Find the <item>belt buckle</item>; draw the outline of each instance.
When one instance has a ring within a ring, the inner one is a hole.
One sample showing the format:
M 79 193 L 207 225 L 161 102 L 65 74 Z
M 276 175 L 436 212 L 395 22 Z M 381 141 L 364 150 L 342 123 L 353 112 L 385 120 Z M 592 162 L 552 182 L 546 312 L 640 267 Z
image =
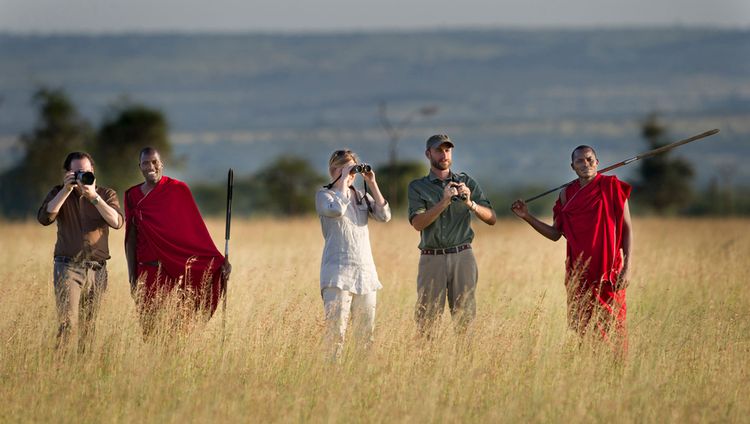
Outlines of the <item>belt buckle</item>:
M 85 261 L 81 261 L 81 265 L 87 268 L 89 268 L 95 271 L 101 270 L 103 267 L 103 263 L 99 262 L 100 261 L 88 260 L 83 260 Z

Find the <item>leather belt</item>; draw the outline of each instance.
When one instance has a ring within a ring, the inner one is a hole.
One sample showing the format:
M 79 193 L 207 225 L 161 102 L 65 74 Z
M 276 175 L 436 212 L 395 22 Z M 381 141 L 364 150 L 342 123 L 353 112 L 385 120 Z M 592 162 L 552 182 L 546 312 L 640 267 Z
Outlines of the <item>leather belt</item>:
M 448 248 L 440 249 L 420 249 L 422 255 L 439 255 L 459 253 L 460 252 L 471 248 L 471 244 L 465 244 L 457 246 Z
M 81 260 L 72 258 L 64 256 L 54 256 L 54 262 L 59 263 L 63 263 L 75 265 L 87 268 L 91 268 L 92 270 L 97 271 L 101 269 L 106 265 L 106 261 L 102 260 L 103 261 Z

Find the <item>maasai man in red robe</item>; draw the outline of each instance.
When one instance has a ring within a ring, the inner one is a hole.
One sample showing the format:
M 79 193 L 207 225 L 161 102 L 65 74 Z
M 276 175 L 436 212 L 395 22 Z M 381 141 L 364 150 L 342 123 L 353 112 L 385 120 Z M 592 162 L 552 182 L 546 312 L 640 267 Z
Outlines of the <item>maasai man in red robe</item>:
M 148 147 L 140 152 L 140 166 L 145 182 L 128 189 L 125 194 L 126 234 L 125 244 L 131 290 L 135 298 L 145 333 L 149 334 L 152 329 L 154 315 L 168 296 L 177 295 L 181 310 L 205 313 L 208 318 L 214 313 L 219 301 L 224 283 L 232 268 L 217 249 L 207 229 L 189 189 L 185 183 L 163 175 L 163 165 L 158 150 Z
M 625 352 L 627 348 L 626 315 L 626 301 L 625 290 L 630 280 L 630 263 L 632 244 L 632 227 L 627 199 L 632 187 L 613 176 L 600 175 L 597 171 L 599 162 L 594 149 L 588 146 L 579 146 L 572 152 L 571 165 L 579 179 L 562 190 L 553 210 L 553 225 L 548 225 L 530 214 L 524 201 L 518 199 L 512 206 L 513 212 L 528 223 L 538 232 L 551 240 L 556 241 L 563 235 L 567 240 L 566 281 L 569 326 L 582 335 L 591 330 L 596 331 L 603 339 L 612 342 L 615 347 Z

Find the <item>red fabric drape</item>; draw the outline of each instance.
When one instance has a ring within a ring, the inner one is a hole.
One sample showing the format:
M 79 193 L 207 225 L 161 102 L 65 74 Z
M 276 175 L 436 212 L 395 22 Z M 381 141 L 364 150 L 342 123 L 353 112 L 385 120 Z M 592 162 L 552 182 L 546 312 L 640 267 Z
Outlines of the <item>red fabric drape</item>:
M 160 180 L 156 187 L 144 196 L 139 185 L 132 187 L 126 191 L 125 198 L 126 220 L 126 234 L 129 234 L 130 225 L 137 228 L 137 255 L 139 277 L 144 280 L 143 301 L 150 306 L 159 295 L 170 291 L 177 285 L 193 300 L 195 308 L 202 307 L 211 314 L 216 310 L 221 293 L 221 274 L 220 269 L 224 262 L 224 258 L 217 249 L 208 231 L 187 185 L 180 181 L 164 176 Z M 147 263 L 159 261 L 159 266 L 147 265 Z
M 566 281 L 570 324 L 581 333 L 592 325 L 596 325 L 604 338 L 608 338 L 612 321 L 624 338 L 626 310 L 625 290 L 615 291 L 614 285 L 623 266 L 621 249 L 624 213 L 624 207 L 631 191 L 631 186 L 612 176 L 598 175 L 582 189 L 577 181 L 565 188 L 565 205 L 558 199 L 553 209 L 555 224 L 567 240 Z

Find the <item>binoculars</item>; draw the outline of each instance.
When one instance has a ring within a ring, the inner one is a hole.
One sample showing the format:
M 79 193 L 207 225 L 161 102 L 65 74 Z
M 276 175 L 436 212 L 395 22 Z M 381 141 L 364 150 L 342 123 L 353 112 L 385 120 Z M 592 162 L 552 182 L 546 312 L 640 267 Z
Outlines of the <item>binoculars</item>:
M 84 185 L 89 185 L 93 184 L 95 180 L 95 174 L 89 171 L 82 171 L 78 170 L 80 171 L 75 171 L 74 175 L 76 182 L 80 182 Z
M 456 201 L 466 201 L 467 199 L 467 195 L 464 193 L 460 193 L 462 194 L 451 196 L 451 200 L 455 202 Z M 460 187 L 459 186 L 459 184 L 453 183 L 452 182 L 451 187 L 456 188 Z
M 363 163 L 361 164 L 356 164 L 356 165 L 352 167 L 350 172 L 351 174 L 371 172 L 372 168 L 369 164 Z

